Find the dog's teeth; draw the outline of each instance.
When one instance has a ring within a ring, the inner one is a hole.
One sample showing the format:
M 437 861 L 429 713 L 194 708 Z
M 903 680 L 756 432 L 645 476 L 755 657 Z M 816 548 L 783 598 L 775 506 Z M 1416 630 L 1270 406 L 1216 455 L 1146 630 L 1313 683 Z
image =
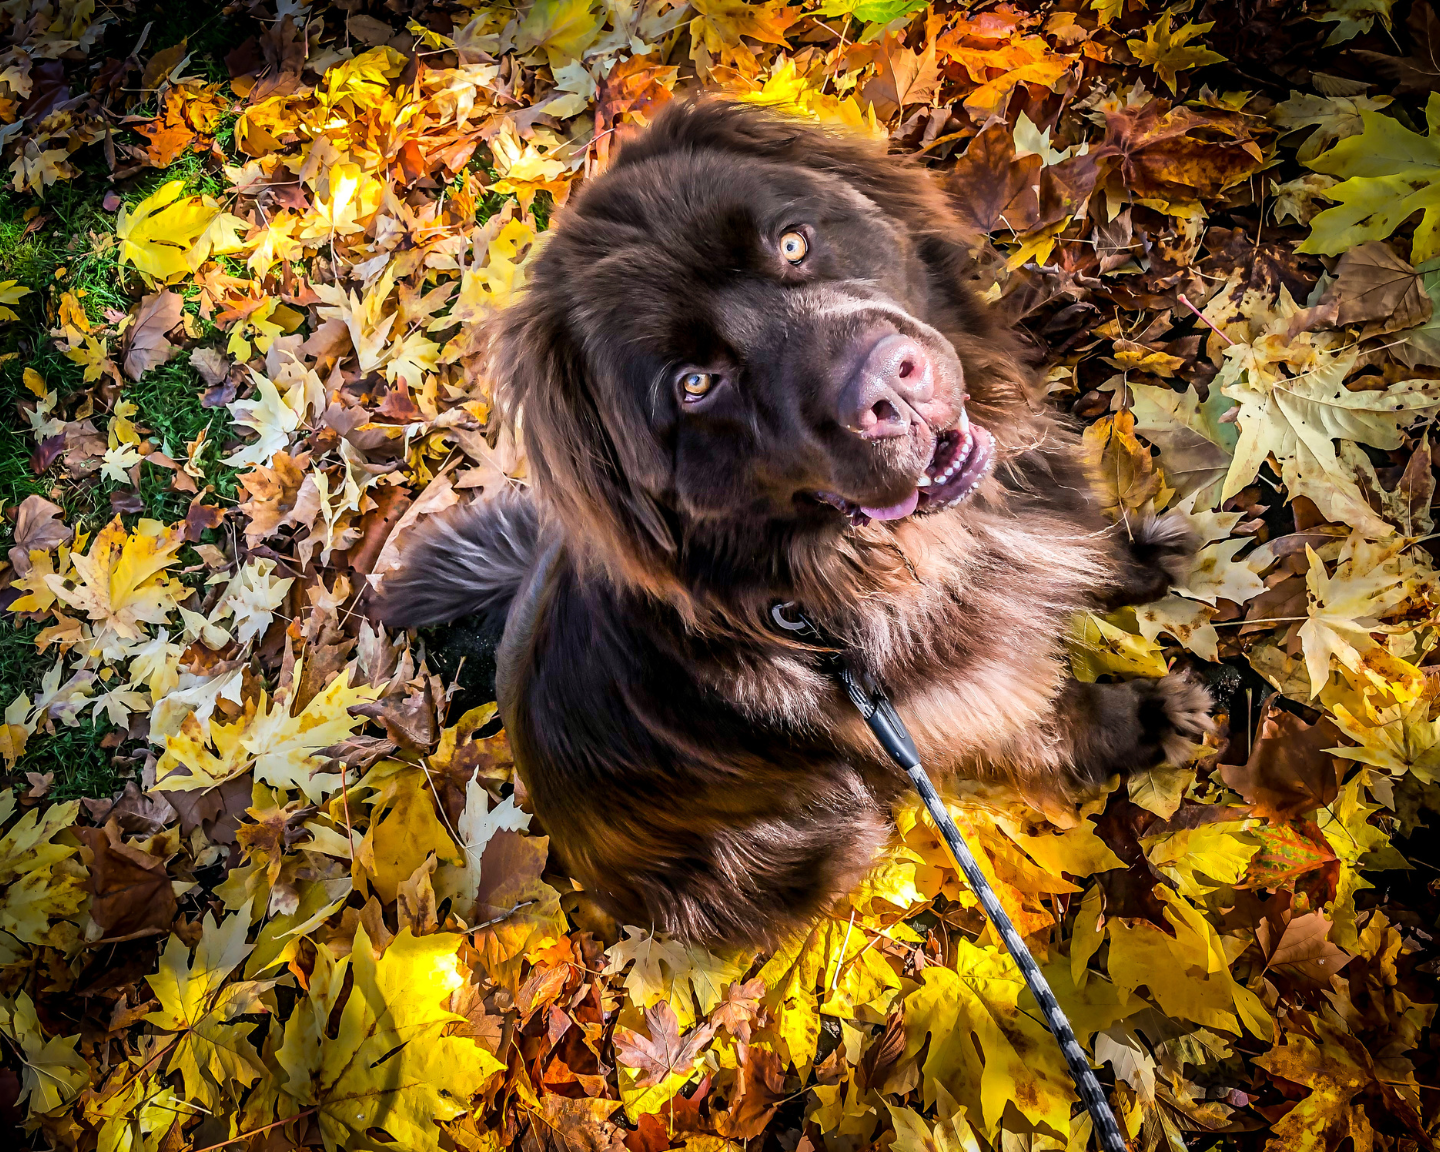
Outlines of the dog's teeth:
M 922 474 L 920 478 L 917 481 L 917 487 L 924 489 L 932 484 L 932 480 L 928 475 Z
M 962 437 L 968 436 L 969 432 L 969 425 L 968 416 L 962 407 L 957 425 L 957 429 Z

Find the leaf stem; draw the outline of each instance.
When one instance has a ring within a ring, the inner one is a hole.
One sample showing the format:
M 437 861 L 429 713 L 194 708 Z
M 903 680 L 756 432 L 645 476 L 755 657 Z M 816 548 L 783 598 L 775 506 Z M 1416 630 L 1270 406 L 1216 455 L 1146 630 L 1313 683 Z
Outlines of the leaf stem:
M 212 1152 L 249 1138 L 249 1137 L 269 1130 L 302 1118 L 318 1111 L 320 1106 L 316 1105 L 285 1118 L 240 1134 L 227 1140 L 196 1150 L 196 1152 Z
M 1225 341 L 1227 345 L 1234 345 L 1235 341 L 1209 319 L 1189 300 L 1187 294 L 1181 293 L 1178 297 L 1179 302 L 1192 312 L 1198 318 L 1209 327 Z

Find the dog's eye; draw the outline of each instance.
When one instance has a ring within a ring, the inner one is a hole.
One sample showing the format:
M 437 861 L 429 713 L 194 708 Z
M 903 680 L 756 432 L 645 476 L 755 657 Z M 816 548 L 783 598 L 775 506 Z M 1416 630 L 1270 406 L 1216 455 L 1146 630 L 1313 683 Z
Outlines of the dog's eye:
M 692 371 L 682 376 L 681 383 L 687 398 L 697 399 L 706 395 L 711 389 L 715 381 L 715 376 L 711 373 Z
M 808 243 L 803 234 L 797 231 L 791 231 L 784 234 L 780 240 L 780 252 L 790 264 L 798 264 L 804 259 L 808 251 Z

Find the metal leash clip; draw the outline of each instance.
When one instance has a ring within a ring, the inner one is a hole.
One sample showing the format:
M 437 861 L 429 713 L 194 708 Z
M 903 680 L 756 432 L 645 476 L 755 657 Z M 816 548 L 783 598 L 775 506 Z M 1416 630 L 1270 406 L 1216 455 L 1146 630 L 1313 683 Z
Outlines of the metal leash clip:
M 772 620 L 776 626 L 800 640 L 815 647 L 838 653 L 839 649 L 833 640 L 825 636 L 820 630 L 804 613 L 794 601 L 773 604 L 770 612 Z

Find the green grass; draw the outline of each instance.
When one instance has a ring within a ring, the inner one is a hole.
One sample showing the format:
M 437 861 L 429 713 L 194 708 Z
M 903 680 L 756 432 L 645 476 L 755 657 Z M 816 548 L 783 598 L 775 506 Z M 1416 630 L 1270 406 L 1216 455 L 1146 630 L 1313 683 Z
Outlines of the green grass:
M 19 319 L 0 326 L 0 402 L 9 417 L 0 442 L 0 510 L 8 512 L 34 493 L 61 505 L 65 521 L 79 531 L 95 531 L 114 516 L 110 494 L 131 489 L 99 476 L 66 478 L 62 460 L 38 476 L 30 465 L 38 443 L 16 410 L 36 398 L 24 385 L 24 369 L 33 367 L 61 397 L 56 417 L 69 420 L 86 390 L 82 369 L 57 350 L 50 336 L 62 292 L 74 293 L 93 325 L 106 324 L 108 314 L 127 312 L 149 288 L 132 268 L 120 263 L 113 239 L 116 216 L 101 203 L 111 187 L 95 149 L 76 155 L 83 172 L 76 180 L 54 184 L 38 199 L 0 190 L 0 280 L 15 280 L 33 290 L 14 307 Z M 135 381 L 125 379 L 119 396 L 138 405 L 134 419 L 155 446 L 180 463 L 186 460 L 186 446 L 205 429 L 209 438 L 201 458 L 211 489 L 203 495 L 206 503 L 232 504 L 237 490 L 236 472 L 218 463 L 233 427 L 228 411 L 201 405 L 204 383 L 183 352 Z M 54 773 L 53 797 L 112 795 L 132 772 L 128 760 L 117 767 L 102 740 L 113 727 L 103 715 L 97 721 L 85 714 L 73 728 L 56 721 L 54 733 L 34 732 L 16 769 L 16 784 L 25 785 L 24 772 Z M 45 624 L 25 621 L 0 621 L 0 710 L 22 692 L 34 699 L 57 651 L 37 652 L 33 639 Z M 165 17 L 166 5 L 153 5 L 157 20 L 150 47 L 165 47 L 189 33 L 201 67 L 190 68 L 215 80 L 227 78 L 215 52 L 228 51 L 223 20 Z M 131 207 L 173 178 L 184 179 L 187 192 L 224 196 L 223 177 L 205 165 L 205 156 L 188 152 L 165 170 L 145 172 L 118 194 Z M 129 528 L 141 514 L 171 524 L 183 518 L 194 494 L 173 491 L 171 470 L 142 464 L 138 491 L 143 511 L 122 517 Z M 213 343 L 214 325 L 197 315 L 197 290 L 186 284 L 187 309 L 204 342 Z M 0 556 L 13 544 L 13 523 L 0 516 Z M 103 436 L 110 415 L 97 401 L 92 420 Z M 111 355 L 119 363 L 121 342 L 111 337 Z M 187 547 L 179 556 L 184 564 L 198 559 Z M 203 539 L 215 543 L 218 533 L 207 531 Z
M 115 795 L 133 774 L 128 765 L 122 769 L 112 763 L 112 750 L 101 746 L 101 742 L 114 728 L 103 716 L 98 721 L 86 715 L 73 728 L 57 723 L 54 735 L 38 732 L 32 736 L 19 770 L 26 773 L 54 774 L 47 797 L 60 801 L 82 797 L 107 797 Z
M 26 751 L 17 768 L 17 785 L 29 786 L 23 773 L 54 774 L 49 795 L 60 800 L 83 796 L 110 796 L 120 789 L 131 772 L 112 763 L 112 750 L 101 746 L 101 740 L 114 729 L 104 714 L 97 720 L 83 714 L 73 728 L 56 720 L 54 734 L 38 731 L 30 736 Z M 36 700 L 44 674 L 52 668 L 57 654 L 53 648 L 43 655 L 35 650 L 34 639 L 43 625 L 21 620 L 13 626 L 0 627 L 0 704 L 7 704 L 22 692 Z
M 206 408 L 200 403 L 205 384 L 190 364 L 188 352 L 183 352 L 173 360 L 144 374 L 140 381 L 127 385 L 123 395 L 140 409 L 134 419 L 150 431 L 151 443 L 180 464 L 186 461 L 186 448 L 204 429 L 208 435 L 200 457 L 204 472 L 221 502 L 233 502 L 238 486 L 236 471 L 219 464 L 222 448 L 234 425 L 226 408 Z M 182 518 L 195 495 L 172 490 L 173 471 L 146 464 L 142 466 L 140 492 L 146 515 L 169 523 Z

